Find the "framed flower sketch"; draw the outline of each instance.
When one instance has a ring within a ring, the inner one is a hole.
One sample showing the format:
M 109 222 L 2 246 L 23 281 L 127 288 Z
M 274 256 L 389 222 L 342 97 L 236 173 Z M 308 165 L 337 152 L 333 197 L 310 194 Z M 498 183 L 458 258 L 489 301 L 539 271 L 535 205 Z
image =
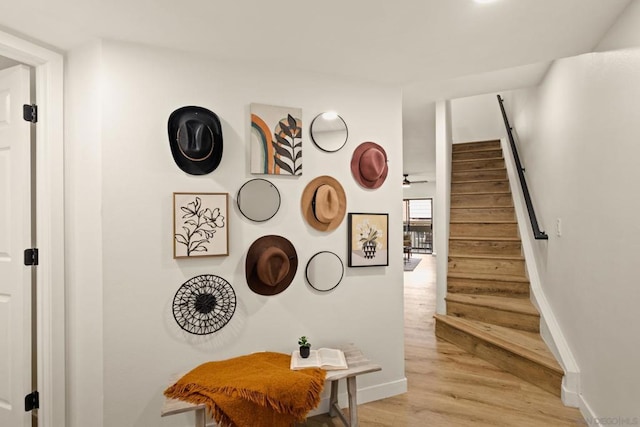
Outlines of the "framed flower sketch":
M 282 107 L 252 103 L 250 107 L 251 119 L 251 135 L 250 139 L 251 153 L 251 174 L 292 175 L 297 176 L 302 174 L 302 112 L 301 108 Z
M 348 267 L 388 266 L 388 214 L 368 213 L 348 213 L 348 243 L 349 247 L 348 262 Z
M 201 257 L 206 256 L 228 256 L 228 193 L 173 193 L 173 258 Z

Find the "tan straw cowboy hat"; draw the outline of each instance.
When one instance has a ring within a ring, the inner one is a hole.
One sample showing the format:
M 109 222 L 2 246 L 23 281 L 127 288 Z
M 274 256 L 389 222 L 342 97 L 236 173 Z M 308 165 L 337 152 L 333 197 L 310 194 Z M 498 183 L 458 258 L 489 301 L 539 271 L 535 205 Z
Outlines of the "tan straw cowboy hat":
M 304 218 L 314 228 L 320 231 L 331 231 L 338 227 L 344 218 L 346 210 L 346 196 L 343 187 L 335 178 L 328 176 L 320 176 L 308 183 L 303 192 L 301 200 L 301 206 Z

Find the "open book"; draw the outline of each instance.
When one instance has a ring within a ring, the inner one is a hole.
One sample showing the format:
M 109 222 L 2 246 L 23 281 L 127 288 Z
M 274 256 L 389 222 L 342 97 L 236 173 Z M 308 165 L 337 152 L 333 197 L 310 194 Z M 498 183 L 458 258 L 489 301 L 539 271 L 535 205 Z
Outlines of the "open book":
M 297 350 L 292 353 L 290 368 L 292 370 L 298 370 L 307 368 L 318 367 L 327 370 L 334 370 L 347 369 L 348 367 L 343 351 L 338 349 L 321 348 L 317 350 L 311 350 L 308 358 L 302 358 Z

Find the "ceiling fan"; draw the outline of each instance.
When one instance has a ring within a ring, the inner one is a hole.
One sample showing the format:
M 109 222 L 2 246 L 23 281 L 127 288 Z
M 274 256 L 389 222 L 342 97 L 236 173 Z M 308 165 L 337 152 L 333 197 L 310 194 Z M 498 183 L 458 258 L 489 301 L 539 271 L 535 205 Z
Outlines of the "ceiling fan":
M 418 180 L 410 181 L 408 178 L 409 174 L 403 174 L 404 178 L 402 182 L 403 187 L 410 187 L 411 183 L 412 184 L 426 183 L 430 181 L 425 180 Z

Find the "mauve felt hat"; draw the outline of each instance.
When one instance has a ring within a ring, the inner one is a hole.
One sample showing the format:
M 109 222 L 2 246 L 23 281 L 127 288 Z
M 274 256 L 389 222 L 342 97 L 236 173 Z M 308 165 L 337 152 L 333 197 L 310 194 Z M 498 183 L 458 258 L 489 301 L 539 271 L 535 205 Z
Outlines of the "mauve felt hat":
M 296 250 L 292 243 L 284 237 L 276 235 L 268 235 L 259 238 L 251 245 L 247 253 L 245 267 L 246 279 L 249 286 L 253 291 L 261 295 L 275 295 L 285 290 L 291 283 L 297 271 L 298 261 Z
M 301 199 L 301 207 L 303 215 L 307 222 L 314 228 L 320 231 L 331 231 L 338 227 L 344 218 L 346 210 L 346 197 L 345 192 L 341 184 L 334 178 L 330 176 L 320 176 L 309 182 L 303 191 Z
M 171 151 L 175 162 L 184 172 L 194 175 L 206 175 L 216 169 L 222 159 L 223 145 L 222 130 L 219 118 L 216 114 L 206 108 L 195 106 L 184 106 L 172 112 L 168 121 L 168 133 Z
M 375 189 L 381 186 L 384 182 L 387 176 L 388 172 L 387 156 L 385 150 L 379 145 L 373 142 L 364 142 L 357 147 L 354 151 L 351 162 L 351 171 L 356 181 L 363 187 L 371 189 Z

